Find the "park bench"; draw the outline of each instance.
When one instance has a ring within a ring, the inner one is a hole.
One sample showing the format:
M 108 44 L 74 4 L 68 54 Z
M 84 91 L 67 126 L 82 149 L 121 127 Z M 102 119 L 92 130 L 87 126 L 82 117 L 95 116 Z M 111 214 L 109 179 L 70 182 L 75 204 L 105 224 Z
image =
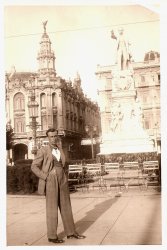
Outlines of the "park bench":
M 75 165 L 69 165 L 68 168 L 68 181 L 71 186 L 72 184 L 72 188 L 73 186 L 75 190 L 78 188 L 83 187 L 83 166 L 79 164 Z
M 103 181 L 102 168 L 101 163 L 95 163 L 93 164 L 87 164 L 84 166 L 86 171 L 86 175 L 84 179 L 86 184 L 87 184 L 92 181 L 95 183 L 91 186 L 94 187 L 92 188 L 97 187 L 100 189 L 98 190 L 103 190 L 103 187 L 105 187 L 104 180 Z
M 120 164 L 117 162 L 113 163 L 105 163 L 104 166 L 104 171 L 105 171 L 107 175 L 106 174 L 103 178 L 107 186 L 108 181 L 109 183 L 110 188 L 114 186 L 114 187 L 118 187 L 121 188 L 122 182 L 122 170 L 120 168 Z
M 124 187 L 125 187 L 127 191 L 129 187 L 131 185 L 136 185 L 140 187 L 143 186 L 143 181 L 142 170 L 139 166 L 139 163 L 135 161 L 133 162 L 124 162 L 123 165 L 123 174 L 122 178 L 123 178 Z
M 158 185 L 160 181 L 160 175 L 159 166 L 159 162 L 157 161 L 144 161 L 143 164 L 143 177 L 145 180 L 145 182 L 146 186 L 151 185 Z

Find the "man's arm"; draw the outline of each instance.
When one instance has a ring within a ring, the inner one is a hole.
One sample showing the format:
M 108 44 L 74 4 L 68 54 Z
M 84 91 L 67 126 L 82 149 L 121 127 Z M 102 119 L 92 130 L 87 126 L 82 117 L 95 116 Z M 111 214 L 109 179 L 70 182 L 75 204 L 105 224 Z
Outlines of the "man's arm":
M 115 35 L 113 29 L 111 32 L 111 37 L 112 39 L 116 39 L 117 41 L 117 37 Z
M 42 166 L 44 158 L 44 153 L 42 149 L 42 147 L 39 151 L 38 149 L 37 155 L 33 161 L 31 167 L 32 172 L 38 177 L 44 180 L 46 180 L 47 176 L 48 176 L 48 173 L 44 173 L 42 169 Z

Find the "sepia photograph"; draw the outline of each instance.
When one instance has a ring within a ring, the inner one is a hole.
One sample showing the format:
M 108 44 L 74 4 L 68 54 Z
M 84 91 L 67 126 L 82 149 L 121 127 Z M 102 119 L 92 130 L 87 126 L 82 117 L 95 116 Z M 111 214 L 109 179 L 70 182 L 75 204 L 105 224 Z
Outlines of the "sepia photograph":
M 5 109 L 4 113 L 6 146 L 5 151 L 5 197 L 5 226 L 4 246 L 53 246 L 60 247 L 101 246 L 105 247 L 124 246 L 153 246 L 162 247 L 165 241 L 163 228 L 164 202 L 162 196 L 162 185 L 163 181 L 161 169 L 162 153 L 161 143 L 162 127 L 162 115 L 161 83 L 162 79 L 161 68 L 161 42 L 160 35 L 161 27 L 160 2 L 138 1 L 129 3 L 125 1 L 99 1 L 91 2 L 74 1 L 68 2 L 50 1 L 27 1 L 23 4 L 16 1 L 3 5 L 4 54 L 3 70 Z

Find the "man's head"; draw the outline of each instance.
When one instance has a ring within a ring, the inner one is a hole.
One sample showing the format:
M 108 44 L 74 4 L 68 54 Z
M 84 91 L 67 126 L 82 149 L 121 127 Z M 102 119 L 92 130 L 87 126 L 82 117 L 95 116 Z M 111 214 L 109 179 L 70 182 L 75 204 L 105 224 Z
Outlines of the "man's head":
M 118 30 L 119 34 L 122 35 L 124 31 L 124 30 L 121 26 Z
M 57 130 L 53 128 L 51 128 L 47 130 L 46 133 L 47 136 L 49 141 L 49 144 L 54 147 L 59 147 L 60 149 L 61 145 L 61 140 L 57 133 Z

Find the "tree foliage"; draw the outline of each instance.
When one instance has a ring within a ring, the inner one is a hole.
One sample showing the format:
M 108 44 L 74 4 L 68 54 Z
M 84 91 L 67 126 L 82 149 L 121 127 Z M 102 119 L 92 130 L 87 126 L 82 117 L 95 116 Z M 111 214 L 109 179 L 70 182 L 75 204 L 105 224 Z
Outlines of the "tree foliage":
M 8 125 L 6 128 L 6 149 L 8 150 L 12 148 L 13 144 L 13 137 L 14 135 L 13 130 L 11 126 L 9 127 Z

